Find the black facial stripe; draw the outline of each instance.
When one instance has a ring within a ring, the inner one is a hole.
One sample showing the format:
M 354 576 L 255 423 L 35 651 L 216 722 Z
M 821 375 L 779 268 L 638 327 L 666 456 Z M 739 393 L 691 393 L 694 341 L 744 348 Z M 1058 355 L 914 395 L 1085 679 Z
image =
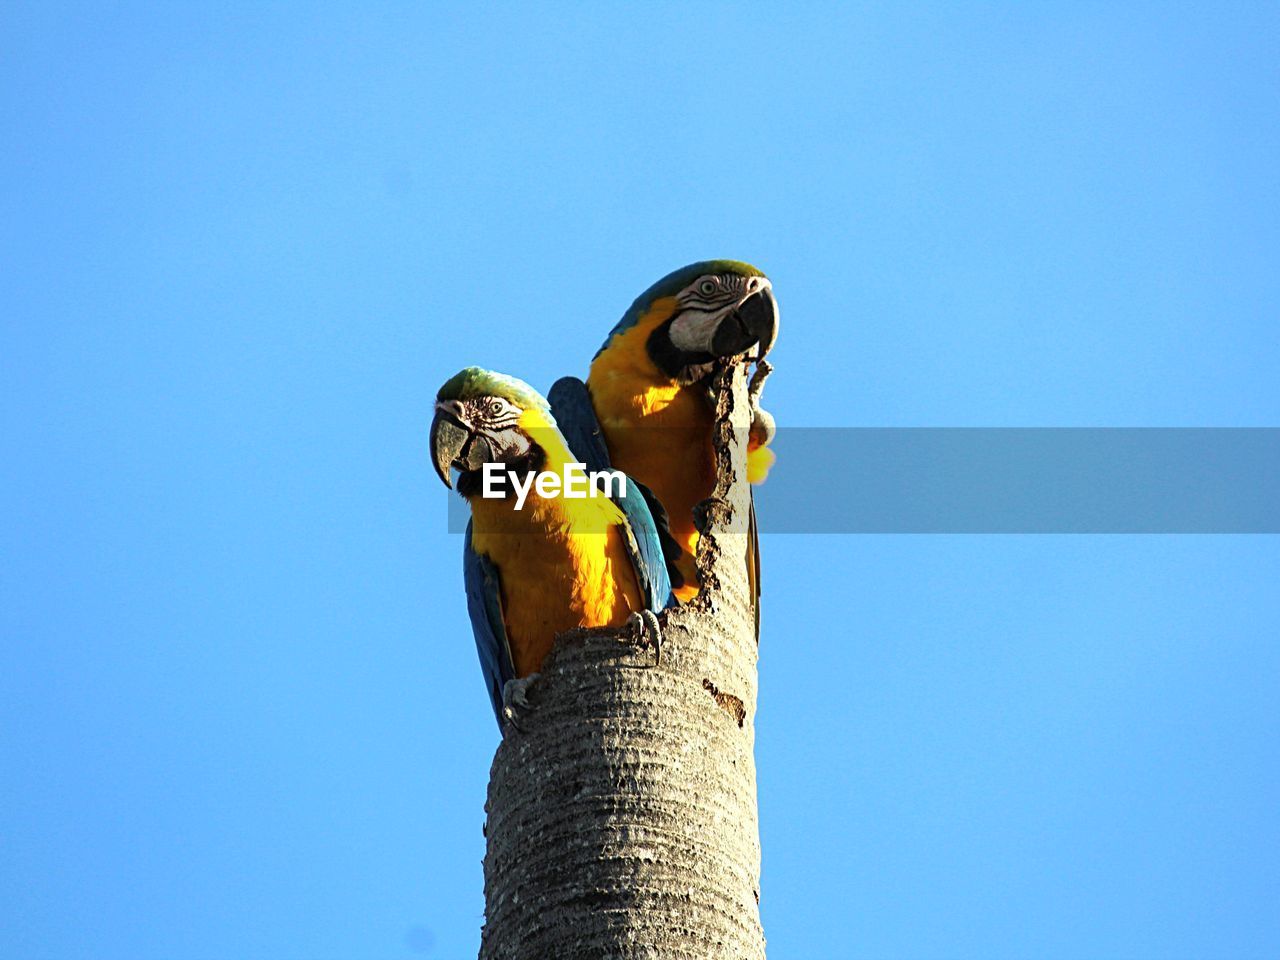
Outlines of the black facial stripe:
M 740 297 L 746 286 L 746 279 L 736 274 L 724 274 L 714 276 L 704 277 L 695 282 L 682 297 L 684 303 L 699 303 L 711 306 L 718 306 L 732 303 Z M 701 286 L 709 280 L 718 288 L 709 294 L 702 293 Z
M 705 309 L 709 312 L 734 303 L 737 298 L 736 293 L 730 292 L 706 297 L 699 294 L 688 294 L 682 302 L 685 307 L 700 307 Z
M 502 413 L 496 418 L 489 418 L 485 416 L 479 416 L 476 418 L 477 424 L 477 428 L 483 428 L 493 430 L 500 430 L 508 427 L 515 426 L 518 422 L 520 415 L 519 411 L 510 411 Z

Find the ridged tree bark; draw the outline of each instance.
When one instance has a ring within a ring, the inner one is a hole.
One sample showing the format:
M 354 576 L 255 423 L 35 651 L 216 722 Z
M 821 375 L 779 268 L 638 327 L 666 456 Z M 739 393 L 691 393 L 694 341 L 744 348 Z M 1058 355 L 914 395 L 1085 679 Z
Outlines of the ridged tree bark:
M 704 588 L 696 601 L 661 615 L 664 636 L 660 664 L 628 635 L 605 630 L 573 631 L 560 638 L 529 693 L 531 708 L 501 743 L 493 761 L 486 803 L 485 914 L 480 960 L 628 960 L 632 958 L 760 960 L 766 952 L 759 914 L 760 851 L 753 746 L 757 691 L 757 643 L 747 567 L 749 499 L 745 462 L 749 409 L 743 364 L 718 372 L 716 436 L 718 484 L 712 498 L 700 505 L 698 566 Z

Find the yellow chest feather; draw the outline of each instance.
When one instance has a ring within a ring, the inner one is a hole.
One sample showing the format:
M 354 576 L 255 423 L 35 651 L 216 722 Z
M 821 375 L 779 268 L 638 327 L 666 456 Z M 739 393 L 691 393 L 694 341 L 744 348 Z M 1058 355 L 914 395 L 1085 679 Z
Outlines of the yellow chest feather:
M 589 383 L 597 416 L 600 421 L 613 465 L 649 487 L 668 510 L 671 533 L 686 552 L 679 565 L 686 585 L 675 592 L 682 601 L 697 594 L 693 561 L 698 537 L 692 515 L 693 507 L 712 493 L 715 481 L 714 456 L 711 439 L 714 416 L 707 399 L 698 388 L 686 388 L 668 381 L 656 380 L 652 361 L 626 358 L 612 351 L 599 357 L 592 367 Z
M 607 497 L 567 500 L 560 497 L 544 499 L 531 492 L 522 510 L 514 510 L 514 499 L 500 500 L 476 497 L 471 500 L 473 522 L 472 547 L 496 566 L 501 582 L 504 616 L 517 676 L 522 677 L 537 671 L 559 633 L 575 627 L 620 626 L 632 612 L 643 608 L 641 591 L 626 550 L 620 511 Z

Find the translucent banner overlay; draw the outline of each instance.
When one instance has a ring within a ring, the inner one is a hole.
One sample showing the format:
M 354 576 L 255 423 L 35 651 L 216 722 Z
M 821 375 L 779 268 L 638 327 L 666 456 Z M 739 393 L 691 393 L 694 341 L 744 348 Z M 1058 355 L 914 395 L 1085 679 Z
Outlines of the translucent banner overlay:
M 754 488 L 759 526 L 762 533 L 1145 533 L 1280 533 L 1280 428 L 781 428 L 771 446 L 778 458 L 765 483 Z M 465 501 L 450 495 L 449 531 L 464 531 L 469 513 Z M 672 436 L 665 440 L 674 457 L 688 446 Z M 654 430 L 657 444 L 665 439 Z

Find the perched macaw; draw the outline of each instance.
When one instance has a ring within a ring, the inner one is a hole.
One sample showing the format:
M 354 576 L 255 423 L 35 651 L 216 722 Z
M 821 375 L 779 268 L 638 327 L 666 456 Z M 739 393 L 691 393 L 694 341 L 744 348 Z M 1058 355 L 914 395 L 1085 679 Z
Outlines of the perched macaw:
M 707 381 L 716 360 L 746 354 L 762 359 L 773 345 L 778 331 L 778 309 L 769 279 L 757 268 L 738 261 L 718 260 L 695 263 L 670 273 L 639 296 L 614 328 L 592 362 L 586 384 L 612 464 L 649 489 L 666 509 L 670 533 L 680 549 L 674 580 L 676 597 L 685 602 L 698 594 L 694 562 L 698 537 L 693 518 L 693 507 L 712 493 L 715 477 L 712 440 L 713 410 Z M 748 459 L 748 479 L 761 483 L 775 457 L 766 445 L 773 435 L 772 417 L 760 409 L 753 423 Z M 758 593 L 758 544 L 752 516 L 749 560 L 752 578 Z M 552 399 L 576 382 L 567 377 L 552 390 Z
M 580 499 L 543 495 L 531 484 L 521 508 L 509 482 L 503 499 L 484 497 L 482 472 L 485 462 L 497 463 L 526 483 L 529 475 L 546 471 L 562 475 L 565 464 L 576 462 L 544 398 L 522 380 L 470 366 L 447 381 L 438 392 L 430 436 L 431 455 L 440 480 L 451 487 L 451 467 L 460 471 L 456 487 L 472 510 L 464 546 L 464 578 L 468 608 L 489 698 L 501 727 L 504 718 L 513 719 L 515 706 L 523 707 L 526 682 L 538 672 L 557 634 L 574 627 L 618 626 L 636 620 L 643 636 L 659 643 L 654 612 L 674 603 L 657 530 L 644 498 L 628 478 L 622 496 L 593 496 Z

